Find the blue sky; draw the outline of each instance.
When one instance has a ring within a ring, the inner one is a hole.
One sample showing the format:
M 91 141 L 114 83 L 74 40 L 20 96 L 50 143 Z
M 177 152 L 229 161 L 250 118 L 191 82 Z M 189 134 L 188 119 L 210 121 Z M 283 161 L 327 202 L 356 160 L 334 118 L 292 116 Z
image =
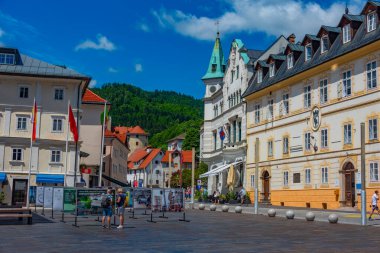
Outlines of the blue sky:
M 316 33 L 321 24 L 336 25 L 344 11 L 345 2 L 282 0 L 176 0 L 168 1 L 146 0 L 142 1 L 112 0 L 107 1 L 93 0 L 68 0 L 64 1 L 26 0 L 0 0 L 0 44 L 4 46 L 16 47 L 23 53 L 50 63 L 66 65 L 93 78 L 92 85 L 99 86 L 107 82 L 121 82 L 130 83 L 147 90 L 173 90 L 200 98 L 204 95 L 204 85 L 200 79 L 206 71 L 216 32 L 215 20 L 219 20 L 224 52 L 227 57 L 230 42 L 235 38 L 241 38 L 248 49 L 264 49 L 272 43 L 279 34 L 288 35 L 294 31 L 300 41 L 305 33 Z M 348 1 L 350 12 L 358 14 L 366 1 L 361 0 Z

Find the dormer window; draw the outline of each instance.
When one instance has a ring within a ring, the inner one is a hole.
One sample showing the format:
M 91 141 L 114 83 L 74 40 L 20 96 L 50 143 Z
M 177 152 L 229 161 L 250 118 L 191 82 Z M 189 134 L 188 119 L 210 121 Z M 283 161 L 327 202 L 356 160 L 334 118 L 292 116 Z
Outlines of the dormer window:
M 311 59 L 312 55 L 312 48 L 311 44 L 309 44 L 305 46 L 305 61 L 307 61 Z
M 257 73 L 257 82 L 260 83 L 262 82 L 263 77 L 263 73 L 262 69 L 259 69 Z
M 212 64 L 212 72 L 216 72 L 217 64 Z
M 293 53 L 289 53 L 287 56 L 287 68 L 289 69 L 293 67 L 294 65 L 294 58 Z
M 15 63 L 15 55 L 13 54 L 0 53 L 0 64 L 14 65 Z
M 321 39 L 321 53 L 324 53 L 329 50 L 329 40 L 327 36 L 323 36 Z
M 376 13 L 374 12 L 367 14 L 367 32 L 370 32 L 376 29 L 377 24 L 376 19 Z
M 269 67 L 269 77 L 273 77 L 275 74 L 275 64 L 273 63 L 271 63 Z
M 350 24 L 346 24 L 348 25 L 343 26 L 343 43 L 346 43 L 351 41 L 351 33 Z

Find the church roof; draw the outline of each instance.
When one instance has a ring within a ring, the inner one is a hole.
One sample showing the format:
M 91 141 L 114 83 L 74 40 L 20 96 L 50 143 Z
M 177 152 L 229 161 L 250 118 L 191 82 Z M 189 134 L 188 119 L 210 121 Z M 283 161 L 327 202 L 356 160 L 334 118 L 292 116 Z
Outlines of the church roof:
M 206 73 L 202 78 L 202 80 L 206 79 L 219 78 L 223 78 L 224 76 L 225 66 L 225 62 L 222 47 L 219 36 L 219 33 L 216 39 L 210 60 L 207 72 Z

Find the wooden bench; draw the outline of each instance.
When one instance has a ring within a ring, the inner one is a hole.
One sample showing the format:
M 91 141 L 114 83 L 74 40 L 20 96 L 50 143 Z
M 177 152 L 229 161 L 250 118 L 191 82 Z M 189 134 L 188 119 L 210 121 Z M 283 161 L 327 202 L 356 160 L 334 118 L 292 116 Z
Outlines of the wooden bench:
M 20 220 L 24 219 L 22 218 L 27 218 L 27 222 L 28 224 L 32 224 L 32 214 L 31 209 L 21 208 L 0 208 L 0 218 L 17 218 Z

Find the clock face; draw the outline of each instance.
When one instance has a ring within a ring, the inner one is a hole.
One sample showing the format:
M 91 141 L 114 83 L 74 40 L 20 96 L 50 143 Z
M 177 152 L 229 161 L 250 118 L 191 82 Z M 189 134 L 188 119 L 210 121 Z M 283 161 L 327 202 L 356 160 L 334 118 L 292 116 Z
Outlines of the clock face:
M 312 129 L 314 131 L 317 131 L 319 128 L 321 124 L 321 116 L 320 109 L 318 107 L 314 107 L 311 112 L 311 118 L 310 116 Z
M 216 87 L 215 86 L 211 86 L 209 89 L 211 93 L 214 93 L 216 91 Z

